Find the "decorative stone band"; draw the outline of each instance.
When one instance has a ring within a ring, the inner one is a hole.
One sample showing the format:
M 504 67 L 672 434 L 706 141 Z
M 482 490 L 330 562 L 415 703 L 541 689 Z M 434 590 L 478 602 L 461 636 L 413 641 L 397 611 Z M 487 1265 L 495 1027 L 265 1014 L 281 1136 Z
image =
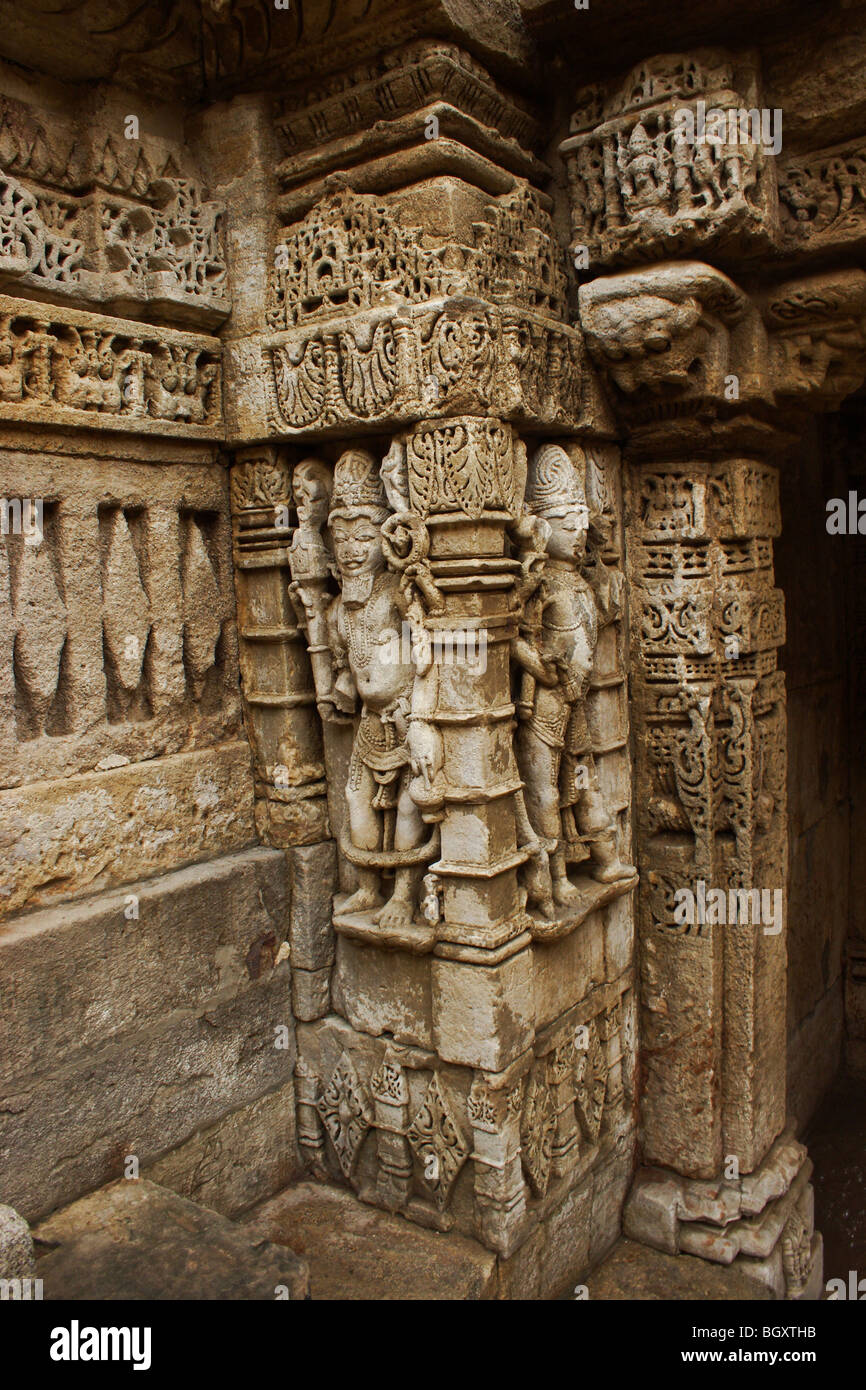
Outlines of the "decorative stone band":
M 221 440 L 223 436 L 219 341 L 210 337 L 0 296 L 0 420 L 15 420 L 184 438 Z
M 301 1056 L 296 1069 L 299 1140 L 306 1161 L 316 1174 L 350 1184 L 364 1202 L 398 1211 L 425 1225 L 478 1235 L 486 1246 L 506 1256 L 520 1246 L 539 1218 L 558 1206 L 569 1189 L 589 1176 L 602 1151 L 610 1152 L 631 1129 L 630 1098 L 633 1085 L 626 1041 L 634 1003 L 623 981 L 610 981 L 562 1016 L 507 1066 L 498 1070 L 449 1065 L 429 1050 L 355 1032 L 335 1015 L 300 1033 Z
M 528 310 L 509 310 L 481 300 L 441 299 L 417 306 L 382 306 L 366 311 L 361 321 L 357 314 L 265 338 L 262 349 L 268 428 L 271 434 L 307 433 L 336 434 L 350 425 L 354 430 L 407 424 L 421 416 L 444 418 L 460 413 L 493 414 L 503 418 L 565 430 L 613 424 L 587 361 L 581 333 L 562 323 Z
M 571 123 L 572 134 L 559 146 L 567 167 L 572 205 L 573 247 L 587 250 L 590 263 L 616 266 L 626 260 L 652 260 L 711 248 L 750 256 L 773 245 L 775 194 L 772 166 L 758 109 L 757 74 L 753 63 L 716 50 L 699 55 L 669 54 L 656 56 L 632 71 L 624 82 L 585 89 Z M 722 127 L 703 139 L 711 112 L 720 114 Z
M 456 108 L 478 131 L 486 153 L 494 152 L 497 162 L 524 174 L 535 165 L 530 152 L 543 132 L 539 121 L 528 105 L 495 82 L 479 64 L 455 45 L 438 40 L 422 40 L 390 55 L 386 64 L 372 63 L 356 71 L 348 97 L 345 76 L 318 86 L 314 100 L 294 93 L 283 99 L 277 118 L 277 133 L 288 156 L 278 170 L 284 187 L 330 170 L 354 162 L 346 156 L 357 146 L 359 153 L 370 148 L 370 133 L 374 128 L 379 136 L 375 148 L 380 151 L 385 127 L 405 145 L 407 129 L 414 120 L 420 123 L 422 137 L 428 102 Z M 425 110 L 419 110 L 419 99 L 425 101 Z
M 781 241 L 787 251 L 862 250 L 866 240 L 866 143 L 861 136 L 857 141 L 807 154 L 796 155 L 777 162 Z
M 66 195 L 21 182 L 0 168 L 0 282 L 69 299 L 120 308 L 147 305 L 151 312 L 211 329 L 222 323 L 230 311 L 221 224 L 225 209 L 221 204 L 202 201 L 196 186 L 191 180 L 163 177 L 150 180 L 142 197 L 96 190 L 84 196 Z
M 773 386 L 778 400 L 803 404 L 812 409 L 836 409 L 845 396 L 858 389 L 866 376 L 866 273 L 856 268 L 805 277 L 782 284 L 763 298 L 762 307 L 771 337 Z

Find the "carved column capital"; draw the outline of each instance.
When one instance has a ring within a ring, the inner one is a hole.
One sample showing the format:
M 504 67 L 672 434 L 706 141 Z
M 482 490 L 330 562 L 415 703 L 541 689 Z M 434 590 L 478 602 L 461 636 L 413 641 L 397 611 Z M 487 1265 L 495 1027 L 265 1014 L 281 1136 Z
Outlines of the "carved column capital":
M 866 273 L 858 269 L 846 269 L 789 280 L 762 296 L 763 314 L 769 334 L 771 372 L 775 400 L 782 406 L 794 405 L 812 411 L 836 410 L 846 396 L 858 389 L 866 378 Z
M 579 288 L 579 312 L 590 355 L 607 379 L 616 415 L 629 432 L 633 446 L 651 437 L 667 449 L 672 441 L 686 437 L 707 445 L 706 420 L 723 422 L 742 415 L 765 416 L 773 398 L 766 330 L 756 306 L 734 282 L 718 270 L 698 262 L 671 262 L 645 269 L 596 279 Z

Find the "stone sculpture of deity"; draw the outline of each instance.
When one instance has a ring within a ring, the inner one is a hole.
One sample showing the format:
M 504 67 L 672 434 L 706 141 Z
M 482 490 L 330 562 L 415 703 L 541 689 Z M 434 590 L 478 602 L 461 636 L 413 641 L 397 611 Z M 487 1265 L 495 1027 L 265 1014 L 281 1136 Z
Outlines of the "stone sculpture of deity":
M 622 198 L 627 208 L 635 215 L 644 215 L 665 208 L 670 185 L 670 172 L 663 157 L 657 151 L 655 142 L 651 139 L 643 125 L 639 122 L 634 128 L 626 145 L 620 140 L 617 156 Z
M 587 694 L 598 639 L 599 607 L 595 591 L 582 572 L 585 567 L 589 514 L 577 472 L 564 447 L 551 444 L 539 448 L 530 464 L 526 497 L 528 513 L 544 522 L 546 557 L 535 592 L 527 599 L 520 633 L 513 646 L 514 656 L 524 675 L 520 694 L 517 754 L 529 821 L 548 857 L 549 889 L 541 898 L 562 913 L 576 907 L 582 895 L 566 874 L 568 863 L 590 858 L 590 872 L 597 881 L 610 883 L 634 876 L 635 868 L 620 861 L 615 821 L 603 801 L 593 757 L 587 715 Z
M 340 907 L 340 918 L 363 912 L 385 928 L 401 928 L 412 924 L 424 861 L 425 825 L 412 791 L 417 784 L 428 785 L 435 770 L 431 741 L 437 737 L 425 719 L 416 645 L 396 641 L 413 600 L 405 579 L 387 565 L 381 530 L 389 514 L 377 460 L 368 451 L 352 448 L 343 453 L 336 465 L 328 519 L 340 592 L 329 604 L 326 619 L 332 678 L 327 689 L 317 681 L 320 708 L 325 718 L 340 720 L 353 713 L 359 697 L 361 710 L 354 736 L 346 786 L 347 829 L 340 846 L 356 870 L 358 887 Z M 382 885 L 383 871 L 393 872 L 393 889 L 386 903 Z M 316 542 L 311 534 L 306 552 L 312 559 Z M 320 483 L 319 474 L 308 469 L 310 485 Z M 310 587 L 302 580 L 298 584 L 299 599 Z M 319 529 L 311 517 L 311 530 Z

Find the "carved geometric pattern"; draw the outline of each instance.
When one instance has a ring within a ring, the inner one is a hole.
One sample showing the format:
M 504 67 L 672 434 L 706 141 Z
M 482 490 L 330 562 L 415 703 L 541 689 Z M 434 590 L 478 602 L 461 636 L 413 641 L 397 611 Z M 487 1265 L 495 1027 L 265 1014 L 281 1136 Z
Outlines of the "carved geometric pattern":
M 537 1197 L 544 1197 L 550 1180 L 553 1141 L 556 1127 L 556 1117 L 552 1094 L 548 1086 L 544 1066 L 539 1063 L 533 1071 L 528 1082 L 520 1129 L 523 1168 Z
M 438 1209 L 443 1210 L 447 1204 L 454 1182 L 470 1151 L 469 1147 L 460 1131 L 446 1095 L 435 1072 L 429 1082 L 423 1103 L 415 1116 L 407 1133 L 408 1140 L 422 1167 L 424 1180 Z
M 404 1070 L 396 1059 L 385 1056 L 371 1081 L 371 1092 L 375 1098 L 392 1105 L 405 1105 L 409 1098 Z
M 350 1056 L 345 1051 L 341 1056 L 328 1083 L 316 1106 L 335 1151 L 343 1173 L 347 1179 L 351 1176 L 361 1144 L 373 1121 L 369 1101 Z
M 575 1048 L 575 1098 L 579 1120 L 586 1136 L 591 1143 L 597 1143 L 599 1135 L 607 1086 L 607 1067 L 599 1039 L 596 1023 L 589 1024 L 589 1040 L 586 1049 Z

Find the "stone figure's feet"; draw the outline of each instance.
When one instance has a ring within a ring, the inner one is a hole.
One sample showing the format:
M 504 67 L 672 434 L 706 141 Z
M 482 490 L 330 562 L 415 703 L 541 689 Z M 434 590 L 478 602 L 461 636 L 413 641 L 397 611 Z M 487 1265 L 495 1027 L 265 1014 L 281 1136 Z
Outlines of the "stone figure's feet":
M 383 898 L 374 888 L 362 886 L 351 895 L 342 905 L 339 910 L 341 915 L 374 911 L 382 906 Z
M 391 929 L 411 926 L 413 919 L 413 909 L 411 901 L 395 894 L 383 908 L 375 914 L 375 919 L 381 927 Z
M 610 883 L 631 878 L 637 873 L 636 868 L 631 865 L 625 864 L 617 859 L 612 862 L 604 864 L 595 864 L 592 871 L 594 879 L 602 883 Z
M 553 898 L 556 906 L 567 909 L 577 907 L 581 901 L 580 891 L 571 883 L 567 877 L 563 876 L 553 879 Z

